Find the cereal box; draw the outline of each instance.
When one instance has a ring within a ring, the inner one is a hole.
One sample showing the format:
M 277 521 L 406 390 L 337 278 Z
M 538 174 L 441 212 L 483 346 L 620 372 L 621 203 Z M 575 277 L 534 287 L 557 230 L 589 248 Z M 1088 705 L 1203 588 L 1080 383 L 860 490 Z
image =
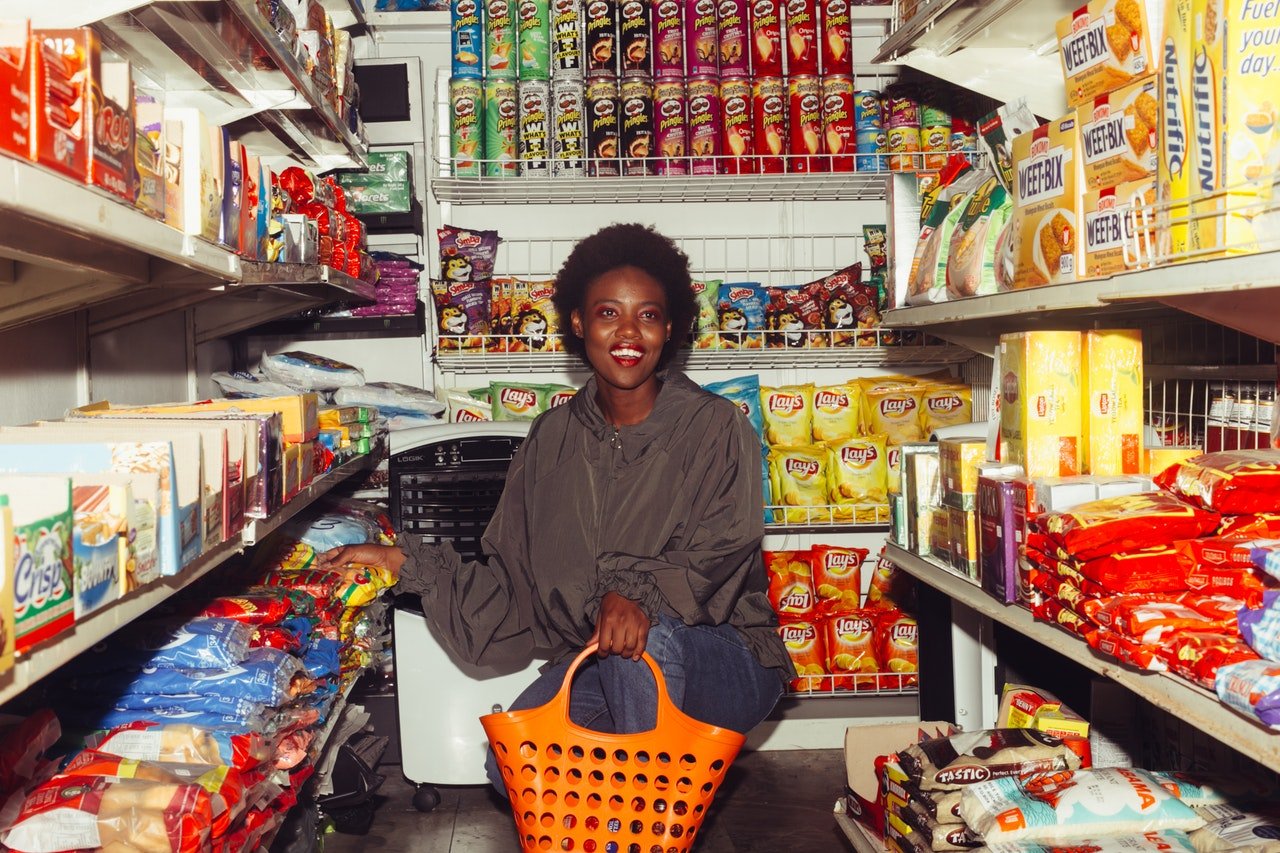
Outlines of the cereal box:
M 1191 22 L 1192 0 L 1167 0 L 1163 22 L 1164 34 L 1161 45 L 1160 94 L 1162 107 L 1157 176 L 1158 197 L 1163 206 L 1158 217 L 1158 241 L 1161 256 L 1178 259 L 1189 247 L 1188 208 L 1180 203 L 1189 198 L 1192 170 L 1189 125 Z
M 0 493 L 8 496 L 11 513 L 14 569 L 11 579 L 13 602 L 16 650 L 23 651 L 71 627 L 74 621 L 73 574 L 71 539 L 72 528 L 71 483 L 67 477 L 6 477 L 0 478 Z
M 958 438 L 939 441 L 939 459 L 943 504 L 965 510 L 974 509 L 978 480 L 978 467 L 986 458 L 986 438 Z
M 120 540 L 122 533 L 127 533 L 128 513 L 132 499 L 127 485 L 90 482 L 77 476 L 72 487 L 73 525 L 72 538 L 74 605 L 75 620 L 79 620 L 120 597 L 122 585 L 121 579 L 127 568 L 120 565 Z
M 1081 360 L 1081 336 L 1079 332 L 1042 331 L 1006 334 L 1000 340 L 1001 386 L 1001 461 L 1022 465 L 1028 477 L 1079 475 L 1083 426 Z
M 1266 0 L 1192 0 L 1190 118 L 1193 152 L 1192 196 L 1208 196 L 1192 205 L 1197 217 L 1189 238 L 1198 258 L 1259 250 L 1259 240 L 1280 241 L 1279 214 L 1260 215 L 1271 198 L 1273 181 L 1280 166 L 1280 129 L 1277 125 L 1277 80 L 1280 76 L 1280 8 Z M 1260 185 L 1240 187 L 1248 181 L 1261 181 Z
M 89 28 L 33 31 L 33 80 L 30 105 L 30 134 L 31 160 L 81 181 L 88 181 L 91 110 L 91 68 L 98 58 L 100 47 L 98 36 Z
M 999 601 L 1010 603 L 1016 599 L 1016 572 L 1018 541 L 1016 536 L 1013 500 L 1013 478 L 1002 476 L 989 477 L 984 475 L 980 478 L 977 492 L 979 548 L 979 576 L 983 588 Z
M 1066 82 L 1068 106 L 1077 107 L 1089 102 L 1098 95 L 1113 91 L 1154 71 L 1154 45 L 1161 31 L 1162 6 L 1160 0 L 1091 0 L 1073 14 L 1058 20 L 1057 31 Z
M 1100 95 L 1077 110 L 1080 131 L 1085 185 L 1087 189 L 1097 190 L 1152 176 L 1156 173 L 1160 122 L 1159 94 L 1156 76 L 1150 76 L 1113 92 Z
M 1082 277 L 1095 278 L 1108 276 L 1134 268 L 1154 251 L 1154 230 L 1148 223 L 1155 222 L 1151 214 L 1156 200 L 1156 179 L 1149 178 L 1105 189 L 1086 192 L 1082 198 L 1084 252 Z
M 1083 159 L 1080 155 L 1079 130 L 1076 115 L 1073 113 L 1015 138 L 1013 145 L 1015 169 L 1014 212 L 1016 219 L 1013 248 L 1015 259 L 1014 286 L 1019 289 L 1076 280 L 1080 262 L 1080 244 L 1077 238 L 1079 194 L 1083 186 Z
M 1082 350 L 1085 382 L 1084 392 L 1088 408 L 1084 421 L 1084 469 L 1086 473 L 1103 476 L 1141 473 L 1143 459 L 1144 399 L 1142 334 L 1136 330 L 1089 330 L 1084 333 Z
M 948 527 L 949 563 L 956 571 L 971 578 L 978 579 L 977 513 L 972 510 L 963 510 L 948 506 Z
M 6 543 L 6 547 L 0 548 L 0 675 L 12 668 L 14 661 L 15 630 L 14 619 L 14 606 L 15 552 L 13 548 L 7 546 L 13 539 L 12 511 L 8 504 L 8 495 L 0 494 L 0 541 Z

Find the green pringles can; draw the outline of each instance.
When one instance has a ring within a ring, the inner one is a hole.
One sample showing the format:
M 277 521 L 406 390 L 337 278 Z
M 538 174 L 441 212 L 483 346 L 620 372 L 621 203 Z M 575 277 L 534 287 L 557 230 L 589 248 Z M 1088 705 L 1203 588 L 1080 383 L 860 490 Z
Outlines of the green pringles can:
M 518 25 L 517 43 L 519 54 L 518 76 L 520 80 L 548 80 L 550 76 L 550 11 L 549 0 L 515 0 L 517 9 Z
M 484 128 L 483 141 L 485 153 L 483 172 L 485 177 L 515 176 L 518 172 L 518 106 L 516 81 L 490 78 L 484 84 Z
M 484 94 L 482 81 L 478 79 L 453 77 L 449 80 L 450 103 L 450 152 L 452 163 L 452 174 L 456 177 L 479 177 L 481 173 L 481 161 L 485 156 L 483 133 L 484 128 L 483 117 Z
M 485 4 L 485 55 L 486 77 L 490 79 L 516 80 L 518 59 L 517 42 L 517 25 L 516 8 L 519 0 L 488 0 Z

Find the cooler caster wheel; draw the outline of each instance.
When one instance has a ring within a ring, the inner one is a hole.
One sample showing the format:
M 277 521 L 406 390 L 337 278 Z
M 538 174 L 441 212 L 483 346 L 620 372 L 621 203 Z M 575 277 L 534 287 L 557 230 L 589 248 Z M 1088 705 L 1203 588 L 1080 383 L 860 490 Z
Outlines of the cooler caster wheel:
M 423 813 L 428 813 L 435 809 L 441 802 L 441 796 L 439 790 L 434 786 L 427 784 L 423 784 L 418 786 L 412 799 L 412 804 L 415 809 Z

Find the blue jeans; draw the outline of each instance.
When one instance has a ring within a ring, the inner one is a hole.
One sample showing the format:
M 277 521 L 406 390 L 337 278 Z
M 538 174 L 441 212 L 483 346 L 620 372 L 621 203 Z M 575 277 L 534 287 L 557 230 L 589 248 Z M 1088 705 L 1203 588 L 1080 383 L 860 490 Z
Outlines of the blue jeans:
M 672 702 L 693 719 L 745 734 L 766 718 L 782 694 L 785 684 L 779 671 L 763 667 L 750 652 L 738 632 L 728 624 L 717 626 L 688 626 L 676 618 L 662 614 L 647 636 L 646 652 L 659 664 Z M 602 659 L 592 658 L 583 663 L 574 680 L 570 697 L 570 719 L 579 726 L 601 732 L 625 734 L 652 730 L 656 723 L 656 684 L 647 663 L 613 656 Z M 572 657 L 544 671 L 506 710 L 520 710 L 543 706 L 559 692 L 572 661 Z M 507 792 L 491 749 L 486 758 L 487 776 L 504 798 Z

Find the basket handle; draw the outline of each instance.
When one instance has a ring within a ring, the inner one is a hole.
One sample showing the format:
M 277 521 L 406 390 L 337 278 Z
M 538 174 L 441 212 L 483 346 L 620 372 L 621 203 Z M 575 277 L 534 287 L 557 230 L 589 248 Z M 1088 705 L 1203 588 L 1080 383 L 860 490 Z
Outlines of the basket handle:
M 571 685 L 574 675 L 587 658 L 598 651 L 599 646 L 598 642 L 590 642 L 576 657 L 566 672 L 561 690 L 552 701 L 558 703 L 566 723 L 573 728 L 581 728 L 572 722 L 569 717 Z M 668 693 L 664 678 L 657 663 L 647 652 L 642 652 L 642 659 L 649 667 L 655 679 L 657 698 L 656 707 L 655 728 L 660 727 L 663 721 L 665 709 L 673 706 Z

